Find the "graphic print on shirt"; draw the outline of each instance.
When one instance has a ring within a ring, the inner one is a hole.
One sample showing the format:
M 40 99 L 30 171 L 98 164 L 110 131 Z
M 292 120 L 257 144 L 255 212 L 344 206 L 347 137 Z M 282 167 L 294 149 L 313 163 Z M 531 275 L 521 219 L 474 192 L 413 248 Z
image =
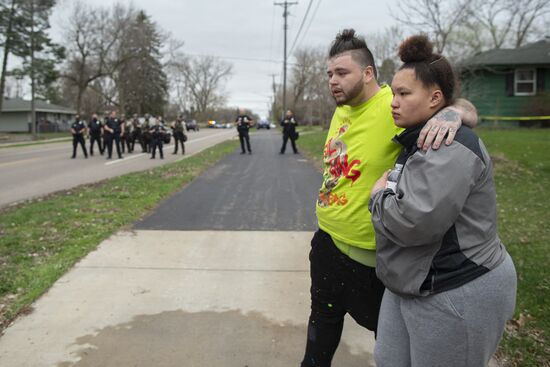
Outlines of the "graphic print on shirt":
M 318 205 L 323 208 L 333 205 L 346 205 L 348 202 L 345 192 L 341 195 L 332 192 L 338 183 L 342 178 L 350 180 L 352 185 L 360 178 L 361 172 L 355 168 L 362 162 L 357 159 L 349 161 L 348 148 L 341 138 L 349 128 L 349 124 L 344 123 L 339 129 L 336 136 L 328 140 L 324 148 L 323 157 L 325 168 L 323 176 L 324 181 L 318 197 Z

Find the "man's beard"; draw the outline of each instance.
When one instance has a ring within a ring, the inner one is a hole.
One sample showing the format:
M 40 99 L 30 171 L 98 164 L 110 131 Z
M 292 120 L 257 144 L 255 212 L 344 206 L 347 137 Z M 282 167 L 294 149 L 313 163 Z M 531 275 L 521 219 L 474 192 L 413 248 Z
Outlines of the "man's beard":
M 337 106 L 348 105 L 350 101 L 357 97 L 359 95 L 360 95 L 363 89 L 363 82 L 361 78 L 353 87 L 347 94 L 345 91 L 340 92 L 344 95 L 344 99 L 339 101 L 333 94 L 333 97 Z

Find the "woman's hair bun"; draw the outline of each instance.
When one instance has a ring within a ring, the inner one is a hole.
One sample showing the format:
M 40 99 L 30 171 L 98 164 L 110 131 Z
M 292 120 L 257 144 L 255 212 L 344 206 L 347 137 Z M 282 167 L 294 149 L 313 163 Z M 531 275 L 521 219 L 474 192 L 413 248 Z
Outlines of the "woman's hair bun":
M 433 44 L 431 43 L 426 35 L 416 35 L 408 38 L 400 44 L 398 52 L 399 57 L 404 63 L 415 62 L 427 61 L 433 58 Z

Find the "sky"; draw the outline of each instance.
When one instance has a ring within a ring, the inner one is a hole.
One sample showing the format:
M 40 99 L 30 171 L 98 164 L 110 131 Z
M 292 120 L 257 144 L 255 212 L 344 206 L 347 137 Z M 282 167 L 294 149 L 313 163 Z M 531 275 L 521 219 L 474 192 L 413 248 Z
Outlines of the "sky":
M 284 0 L 269 1 L 265 0 L 194 0 L 118 0 L 123 4 L 133 4 L 135 8 L 142 9 L 165 31 L 170 33 L 173 37 L 184 42 L 181 52 L 191 55 L 210 55 L 219 57 L 233 64 L 233 74 L 224 86 L 228 98 L 228 105 L 250 109 L 261 116 L 267 116 L 272 95 L 272 82 L 275 77 L 275 82 L 282 85 L 283 75 L 283 6 L 273 5 Z M 289 12 L 287 40 L 288 52 L 296 41 L 294 50 L 304 47 L 321 47 L 327 49 L 337 33 L 344 28 L 354 28 L 361 35 L 376 33 L 396 24 L 390 13 L 390 6 L 395 7 L 397 0 L 380 1 L 376 0 L 292 0 L 298 3 L 288 7 Z M 59 0 L 51 17 L 52 36 L 57 42 L 61 41 L 63 25 L 75 0 Z M 110 7 L 113 0 L 87 0 L 88 5 Z M 309 5 L 310 9 L 305 22 L 302 21 Z M 298 30 L 303 23 L 302 30 L 298 37 Z M 291 69 L 287 68 L 287 82 Z M 291 53 L 287 62 L 293 62 Z

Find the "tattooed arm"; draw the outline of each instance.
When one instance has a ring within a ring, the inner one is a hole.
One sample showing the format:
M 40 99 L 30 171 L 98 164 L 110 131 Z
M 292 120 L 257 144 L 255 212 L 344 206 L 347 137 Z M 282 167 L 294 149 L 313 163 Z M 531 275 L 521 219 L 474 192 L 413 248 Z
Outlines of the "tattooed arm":
M 430 119 L 420 133 L 417 143 L 418 147 L 426 151 L 431 145 L 433 149 L 438 149 L 446 135 L 445 145 L 450 145 L 454 139 L 455 134 L 460 127 L 462 123 L 472 128 L 476 126 L 478 121 L 477 111 L 474 105 L 465 99 L 458 99 L 454 104 L 445 108 L 440 111 Z

